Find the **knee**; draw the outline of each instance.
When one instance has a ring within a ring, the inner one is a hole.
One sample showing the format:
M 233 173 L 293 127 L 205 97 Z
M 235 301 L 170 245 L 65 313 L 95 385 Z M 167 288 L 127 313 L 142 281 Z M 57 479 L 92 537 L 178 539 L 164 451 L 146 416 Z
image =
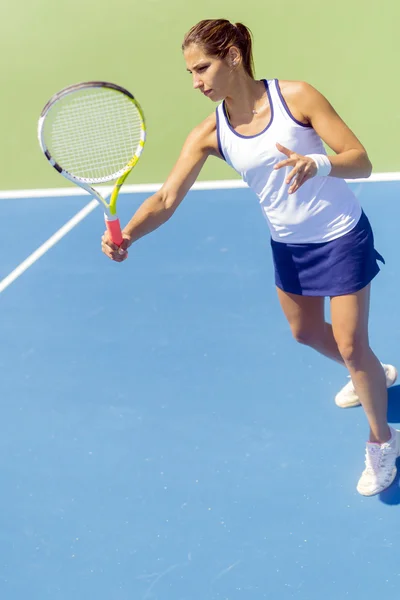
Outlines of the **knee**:
M 295 341 L 300 344 L 312 347 L 316 344 L 320 336 L 319 332 L 312 328 L 307 328 L 301 327 L 291 326 L 292 335 Z
M 341 339 L 337 340 L 337 344 L 339 352 L 343 360 L 347 364 L 354 365 L 354 366 L 360 362 L 365 352 L 369 347 L 368 343 L 365 343 L 363 340 L 355 338 L 350 338 L 346 339 Z

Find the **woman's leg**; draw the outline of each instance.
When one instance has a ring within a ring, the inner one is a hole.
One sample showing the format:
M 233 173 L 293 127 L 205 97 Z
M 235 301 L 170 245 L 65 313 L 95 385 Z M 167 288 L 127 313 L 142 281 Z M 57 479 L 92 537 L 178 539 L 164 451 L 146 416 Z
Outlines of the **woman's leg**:
M 360 494 L 370 496 L 381 492 L 391 485 L 396 475 L 396 460 L 400 453 L 400 432 L 390 428 L 387 422 L 387 397 L 386 380 L 383 367 L 369 346 L 368 329 L 368 324 L 370 297 L 370 285 L 356 293 L 331 298 L 331 310 L 333 331 L 338 347 L 346 365 L 350 372 L 354 387 L 366 414 L 370 428 L 370 438 L 366 445 L 366 455 L 365 468 L 358 482 L 357 489 Z
M 320 297 L 302 296 L 285 292 L 278 288 L 277 291 L 279 301 L 286 318 L 290 326 L 294 339 L 300 343 L 310 346 L 322 354 L 344 365 L 344 362 L 334 338 L 331 325 L 325 321 L 324 298 Z
M 396 475 L 396 460 L 400 453 L 400 432 L 390 429 L 387 422 L 387 384 L 383 368 L 369 346 L 368 328 L 370 285 L 357 293 L 344 296 L 331 297 L 331 305 L 332 327 L 326 322 L 324 316 L 324 299 L 320 297 L 305 297 L 286 293 L 278 288 L 278 297 L 295 339 L 314 348 L 326 356 L 333 359 L 347 367 L 353 380 L 356 391 L 364 408 L 370 427 L 370 440 L 366 449 L 366 467 L 362 474 L 357 486 L 358 493 L 369 496 L 379 493 L 391 485 Z
M 277 292 L 281 307 L 289 323 L 293 336 L 298 342 L 309 346 L 326 356 L 347 367 L 347 365 L 343 358 L 334 335 L 332 325 L 325 321 L 324 306 L 324 297 L 318 297 L 302 296 L 285 292 L 277 287 Z M 360 401 L 352 381 L 348 382 L 335 397 L 336 404 L 342 408 L 352 407 L 359 405 Z M 397 371 L 392 365 L 385 365 L 385 387 L 390 387 L 397 380 Z M 346 310 L 341 310 L 342 303 L 339 298 L 346 298 L 350 296 L 339 296 L 331 300 L 331 310 L 338 306 L 338 313 L 346 316 Z M 366 316 L 368 323 L 368 310 Z
M 350 373 L 355 390 L 365 411 L 370 427 L 370 442 L 383 443 L 389 440 L 391 435 L 387 420 L 387 392 L 385 375 L 382 365 L 369 346 L 368 325 L 370 298 L 370 284 L 357 293 L 331 298 L 331 306 L 332 328 L 334 337 L 343 360 Z

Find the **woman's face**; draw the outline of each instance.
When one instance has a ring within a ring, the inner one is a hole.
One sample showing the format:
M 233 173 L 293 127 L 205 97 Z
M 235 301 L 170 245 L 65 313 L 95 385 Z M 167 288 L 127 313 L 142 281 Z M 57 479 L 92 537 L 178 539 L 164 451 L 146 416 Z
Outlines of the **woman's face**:
M 210 98 L 214 102 L 223 100 L 227 96 L 231 86 L 232 80 L 232 67 L 229 63 L 229 58 L 223 59 L 205 54 L 202 48 L 194 43 L 184 49 L 184 57 L 188 71 L 192 74 L 193 84 L 193 89 L 198 89 L 206 96 Z

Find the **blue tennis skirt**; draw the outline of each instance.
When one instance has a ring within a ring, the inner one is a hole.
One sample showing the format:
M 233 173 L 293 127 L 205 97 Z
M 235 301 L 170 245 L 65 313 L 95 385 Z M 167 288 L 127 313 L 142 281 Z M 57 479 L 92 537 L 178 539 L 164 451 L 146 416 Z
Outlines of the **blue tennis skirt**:
M 288 244 L 271 240 L 275 273 L 275 282 L 276 286 L 286 292 L 306 296 L 336 296 L 354 293 L 367 286 L 378 273 L 380 269 L 377 261 L 385 262 L 383 258 L 375 249 L 373 233 L 370 223 L 363 211 L 361 216 L 356 226 L 349 232 L 341 237 L 329 242 L 321 243 Z

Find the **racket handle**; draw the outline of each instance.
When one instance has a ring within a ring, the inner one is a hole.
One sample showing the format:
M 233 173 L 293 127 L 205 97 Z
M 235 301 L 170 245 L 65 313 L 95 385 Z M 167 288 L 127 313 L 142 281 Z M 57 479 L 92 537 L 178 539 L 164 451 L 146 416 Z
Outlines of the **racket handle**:
M 111 218 L 105 214 L 105 221 L 108 232 L 112 242 L 118 246 L 122 246 L 123 238 L 121 230 L 120 222 L 118 217 Z

